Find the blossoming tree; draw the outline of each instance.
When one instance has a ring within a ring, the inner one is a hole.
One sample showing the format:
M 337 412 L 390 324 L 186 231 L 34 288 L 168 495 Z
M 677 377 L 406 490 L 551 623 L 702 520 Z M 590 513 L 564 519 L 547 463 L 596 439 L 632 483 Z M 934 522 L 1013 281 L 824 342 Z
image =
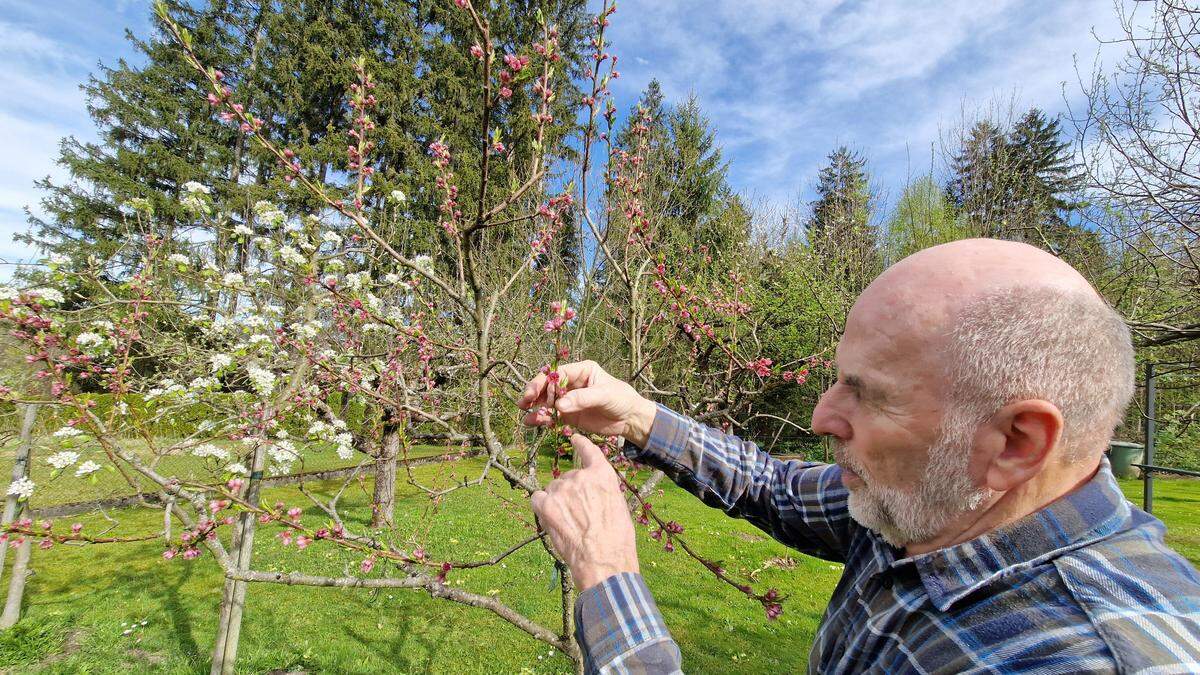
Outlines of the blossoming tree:
M 464 490 L 484 490 L 497 479 L 528 496 L 557 474 L 569 450 L 569 427 L 533 432 L 520 428 L 515 403 L 526 381 L 540 370 L 557 379 L 558 363 L 596 353 L 641 390 L 714 424 L 736 426 L 762 388 L 803 381 L 804 369 L 784 370 L 757 355 L 755 316 L 746 300 L 746 250 L 716 261 L 703 250 L 683 268 L 658 245 L 656 203 L 646 192 L 645 125 L 633 119 L 631 143 L 615 143 L 616 108 L 608 84 L 620 75 L 604 34 L 616 6 L 606 3 L 597 14 L 574 120 L 553 115 L 559 61 L 558 29 L 543 19 L 538 41 L 505 50 L 493 42 L 487 11 L 466 0 L 452 3 L 475 27 L 477 40 L 463 48 L 477 64 L 479 105 L 478 164 L 470 182 L 460 181 L 457 150 L 436 139 L 427 145 L 437 193 L 440 240 L 428 246 L 407 235 L 409 195 L 377 184 L 372 159 L 378 87 L 364 59 L 356 63 L 346 105 L 350 121 L 343 180 L 332 185 L 306 170 L 304 161 L 271 134 L 271 119 L 237 100 L 228 75 L 198 60 L 192 35 L 159 6 L 161 22 L 205 82 L 213 113 L 278 160 L 280 196 L 299 191 L 320 209 L 292 212 L 266 199 L 254 205 L 255 221 L 235 223 L 215 206 L 210 186 L 187 183 L 180 199 L 195 222 L 163 222 L 138 200 L 126 205 L 129 234 L 122 256 L 67 265 L 53 260 L 41 284 L 0 296 L 0 312 L 50 394 L 6 387 L 1 393 L 12 401 L 53 405 L 65 420 L 57 452 L 42 459 L 65 478 L 84 479 L 107 466 L 165 510 L 164 559 L 195 559 L 207 550 L 226 578 L 213 672 L 232 672 L 248 582 L 332 587 L 407 588 L 490 611 L 580 663 L 571 623 L 575 591 L 569 573 L 532 521 L 526 537 L 475 560 L 448 560 L 395 519 L 395 493 L 404 461 L 419 444 L 441 445 L 455 480 L 429 483 L 406 471 L 402 479 L 437 505 Z M 302 492 L 327 517 L 324 526 L 303 521 L 300 504 L 262 504 L 258 496 L 264 475 L 289 473 L 313 449 L 374 470 L 370 523 L 343 517 L 338 500 L 355 474 L 329 499 Z M 561 624 L 550 628 L 521 614 L 500 598 L 447 583 L 455 569 L 493 565 L 530 544 L 547 548 L 561 598 Z M 651 508 L 652 488 L 657 479 L 619 456 L 620 438 L 599 439 L 624 477 L 635 516 L 668 551 L 680 546 L 715 576 L 763 604 L 772 619 L 782 611 L 777 591 L 757 591 L 687 545 L 684 526 Z M 271 526 L 277 545 L 299 548 L 335 547 L 358 558 L 356 573 L 337 576 L 255 570 L 252 555 L 258 526 Z M 21 520 L 8 528 L 11 541 L 120 543 L 120 538 L 92 536 L 81 528 Z M 556 164 L 546 152 L 547 136 L 575 131 L 577 164 Z M 238 250 L 239 269 L 223 269 L 214 257 L 212 231 Z M 164 457 L 195 456 L 205 467 L 198 475 L 168 472 Z M 496 118 L 526 115 L 532 133 L 505 139 Z M 99 300 L 79 305 L 58 288 L 97 288 Z M 28 500 L 38 489 L 28 478 L 14 482 L 8 492 Z M 506 184 L 493 182 L 499 165 L 505 168 Z

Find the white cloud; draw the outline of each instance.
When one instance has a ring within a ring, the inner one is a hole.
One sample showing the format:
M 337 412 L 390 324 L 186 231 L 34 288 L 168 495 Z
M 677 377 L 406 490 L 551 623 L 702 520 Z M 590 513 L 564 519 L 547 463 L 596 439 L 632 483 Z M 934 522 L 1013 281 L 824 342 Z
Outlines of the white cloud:
M 1073 55 L 1080 54 L 1088 63 L 1097 46 L 1090 29 L 1109 35 L 1116 31 L 1116 15 L 1108 0 L 1065 0 L 1051 4 L 1026 0 L 993 0 L 987 3 L 929 1 L 778 3 L 765 0 L 712 0 L 702 4 L 628 0 L 613 21 L 614 52 L 637 51 L 618 95 L 630 100 L 652 76 L 660 79 L 671 102 L 692 91 L 698 96 L 732 162 L 731 179 L 735 186 L 786 202 L 813 180 L 812 170 L 837 143 L 861 147 L 871 158 L 874 172 L 886 182 L 902 181 L 911 164 L 921 172 L 928 166 L 929 144 L 938 142 L 940 129 L 956 120 L 964 103 L 968 108 L 1016 93 L 1022 106 L 1041 106 L 1053 114 L 1064 108 L 1061 82 L 1074 79 Z

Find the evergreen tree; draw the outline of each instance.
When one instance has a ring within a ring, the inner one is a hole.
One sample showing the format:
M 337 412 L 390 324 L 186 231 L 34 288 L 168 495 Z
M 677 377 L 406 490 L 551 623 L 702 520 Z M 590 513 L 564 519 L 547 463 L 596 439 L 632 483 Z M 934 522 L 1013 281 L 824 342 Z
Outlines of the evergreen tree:
M 828 155 L 829 163 L 819 173 L 816 189 L 817 198 L 812 204 L 812 214 L 806 228 L 809 244 L 822 267 L 834 281 L 847 291 L 857 293 L 879 272 L 881 262 L 877 246 L 877 234 L 870 221 L 872 205 L 865 158 L 842 145 Z

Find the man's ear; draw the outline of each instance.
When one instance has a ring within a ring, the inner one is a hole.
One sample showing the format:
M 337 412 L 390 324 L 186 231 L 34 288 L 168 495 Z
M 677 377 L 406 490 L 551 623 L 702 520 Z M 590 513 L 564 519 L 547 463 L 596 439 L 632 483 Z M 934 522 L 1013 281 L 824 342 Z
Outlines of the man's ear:
M 986 464 L 983 468 L 983 478 L 985 486 L 996 491 L 1009 491 L 1025 483 L 1040 473 L 1061 438 L 1063 423 L 1061 411 L 1053 403 L 1038 399 L 1028 399 L 1011 403 L 1001 408 L 985 423 L 977 440 L 977 445 Z

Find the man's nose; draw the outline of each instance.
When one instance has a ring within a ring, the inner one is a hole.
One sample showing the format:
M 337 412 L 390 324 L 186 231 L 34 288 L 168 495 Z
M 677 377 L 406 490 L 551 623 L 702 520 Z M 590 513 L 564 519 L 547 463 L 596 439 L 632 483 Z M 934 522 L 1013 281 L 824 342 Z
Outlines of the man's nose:
M 836 394 L 831 389 L 822 394 L 812 414 L 811 425 L 814 434 L 833 436 L 844 441 L 849 440 L 851 433 L 850 426 L 838 408 L 835 401 Z

